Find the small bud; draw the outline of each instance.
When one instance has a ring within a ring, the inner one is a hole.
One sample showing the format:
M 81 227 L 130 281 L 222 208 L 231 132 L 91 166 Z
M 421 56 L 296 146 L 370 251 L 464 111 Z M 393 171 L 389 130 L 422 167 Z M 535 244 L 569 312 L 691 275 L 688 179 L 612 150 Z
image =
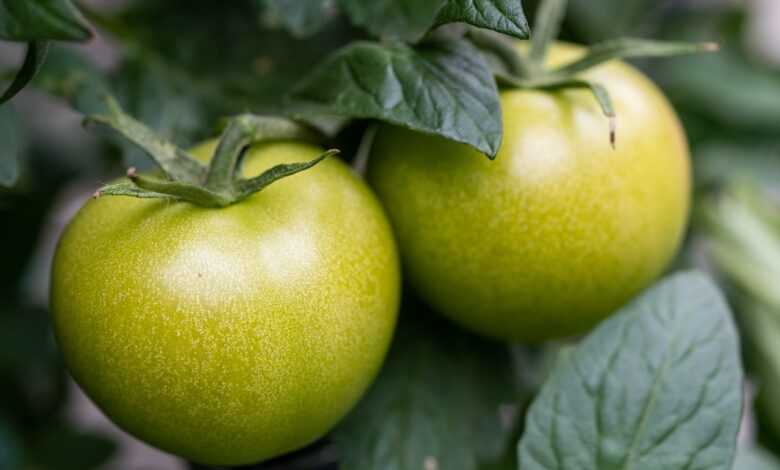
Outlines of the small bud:
M 129 167 L 127 170 L 126 174 L 128 178 L 132 178 L 131 179 L 135 177 L 137 171 L 135 167 Z
M 97 199 L 101 197 L 102 195 L 102 194 L 101 190 L 97 190 L 93 193 L 92 197 L 93 199 Z

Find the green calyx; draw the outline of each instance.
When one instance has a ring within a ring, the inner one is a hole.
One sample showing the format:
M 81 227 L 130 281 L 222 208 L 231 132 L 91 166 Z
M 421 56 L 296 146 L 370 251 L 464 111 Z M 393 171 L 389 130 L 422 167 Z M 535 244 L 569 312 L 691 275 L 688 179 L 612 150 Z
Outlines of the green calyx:
M 551 69 L 545 68 L 545 62 L 549 48 L 558 36 L 567 6 L 567 0 L 542 0 L 538 10 L 531 38 L 530 49 L 527 55 L 520 54 L 511 42 L 504 37 L 497 34 L 474 29 L 469 32 L 472 41 L 478 46 L 495 54 L 501 61 L 505 69 L 496 73 L 496 79 L 500 86 L 527 89 L 555 90 L 574 88 L 582 88 L 591 92 L 609 121 L 610 143 L 614 148 L 616 139 L 616 114 L 608 91 L 602 84 L 581 78 L 580 73 L 611 60 L 644 57 L 663 57 L 686 54 L 718 51 L 718 45 L 714 43 L 696 43 L 659 41 L 630 38 L 624 38 L 603 42 L 589 47 L 584 56 L 570 63 Z
M 319 137 L 309 129 L 283 118 L 243 114 L 230 119 L 221 137 L 213 158 L 208 166 L 201 163 L 188 153 L 157 135 L 153 131 L 123 112 L 115 100 L 106 98 L 108 113 L 88 117 L 84 122 L 101 124 L 113 130 L 140 147 L 150 156 L 163 172 L 164 178 L 138 174 L 134 168 L 130 168 L 127 173 L 128 181 L 107 185 L 97 191 L 94 197 L 109 196 L 127 196 L 139 198 L 156 198 L 186 201 L 203 207 L 216 208 L 225 207 L 243 200 L 278 180 L 309 169 L 328 157 L 338 154 L 338 150 L 328 150 L 313 160 L 297 163 L 277 165 L 252 178 L 242 178 L 240 169 L 241 160 L 247 148 L 257 143 L 279 140 L 302 140 L 316 143 Z

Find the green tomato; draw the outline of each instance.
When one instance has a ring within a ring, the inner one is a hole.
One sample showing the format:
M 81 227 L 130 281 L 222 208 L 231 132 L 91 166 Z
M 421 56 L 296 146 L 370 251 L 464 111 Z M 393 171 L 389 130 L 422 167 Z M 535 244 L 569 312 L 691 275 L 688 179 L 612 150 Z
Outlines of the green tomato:
M 340 160 L 331 158 L 303 173 L 281 180 L 240 203 L 221 209 L 208 209 L 181 202 L 106 196 L 88 202 L 69 225 L 60 242 L 54 259 L 51 302 L 57 339 L 72 376 L 104 412 L 123 429 L 157 447 L 206 465 L 241 465 L 261 461 L 301 447 L 323 436 L 348 412 L 366 390 L 380 368 L 394 330 L 400 294 L 400 267 L 390 226 L 375 195 Z M 247 153 L 243 172 L 249 178 L 276 164 L 307 161 L 322 153 L 319 148 L 290 142 L 259 145 Z M 212 141 L 193 152 L 201 158 L 211 154 L 216 144 Z
M 591 93 L 577 89 L 556 92 L 513 90 L 501 92 L 504 133 L 503 144 L 495 162 L 464 145 L 399 128 L 385 126 L 378 131 L 369 163 L 368 178 L 387 209 L 395 230 L 408 282 L 439 312 L 482 334 L 511 340 L 536 341 L 582 333 L 615 310 L 654 280 L 667 266 L 681 242 L 689 212 L 691 185 L 689 150 L 681 124 L 666 98 L 644 75 L 624 63 L 614 60 L 583 75 L 607 87 L 617 112 L 617 148 L 610 147 L 607 122 Z M 550 49 L 550 65 L 557 65 L 581 56 L 582 48 L 558 43 Z

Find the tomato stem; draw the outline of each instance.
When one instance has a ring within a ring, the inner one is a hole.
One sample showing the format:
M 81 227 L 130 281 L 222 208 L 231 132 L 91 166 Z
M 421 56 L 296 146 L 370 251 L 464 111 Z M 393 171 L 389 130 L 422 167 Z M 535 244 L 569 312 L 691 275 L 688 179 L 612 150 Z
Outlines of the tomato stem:
M 609 60 L 642 57 L 664 57 L 685 54 L 718 51 L 718 45 L 714 43 L 697 43 L 657 41 L 631 38 L 624 38 L 604 42 L 591 46 L 582 57 L 552 69 L 544 68 L 549 46 L 556 40 L 566 11 L 567 0 L 542 0 L 537 13 L 531 40 L 530 50 L 526 59 L 515 47 L 507 47 L 498 40 L 481 33 L 469 33 L 476 45 L 497 55 L 505 65 L 508 73 L 496 72 L 496 80 L 500 85 L 518 88 L 531 89 L 554 90 L 570 88 L 585 88 L 592 93 L 609 125 L 609 142 L 614 149 L 616 140 L 617 116 L 608 89 L 599 83 L 581 78 L 580 74 Z
M 529 77 L 533 75 L 533 66 L 527 58 L 517 52 L 514 42 L 503 35 L 490 31 L 474 28 L 470 28 L 467 34 L 469 38 L 478 48 L 490 52 L 496 56 L 506 68 L 509 76 L 516 77 Z
M 162 170 L 166 179 L 137 174 L 134 168 L 130 168 L 127 173 L 128 180 L 105 186 L 95 193 L 96 198 L 105 195 L 144 198 L 156 198 L 186 201 L 203 207 L 214 208 L 225 207 L 240 201 L 263 189 L 274 182 L 311 168 L 329 156 L 337 154 L 338 150 L 329 150 L 311 161 L 277 165 L 253 178 L 242 178 L 240 169 L 241 159 L 247 148 L 257 143 L 278 140 L 294 140 L 317 141 L 317 135 L 311 130 L 286 119 L 245 114 L 230 119 L 209 166 L 204 166 L 187 153 L 123 112 L 117 102 L 109 97 L 106 101 L 108 113 L 104 115 L 89 116 L 85 121 L 102 124 L 114 130 L 146 151 Z
M 198 183 L 205 175 L 207 169 L 192 156 L 159 136 L 152 130 L 125 113 L 117 101 L 109 96 L 105 96 L 104 100 L 107 110 L 107 114 L 91 115 L 84 120 L 85 124 L 95 123 L 105 126 L 118 133 L 145 151 L 170 179 Z
M 549 47 L 558 37 L 565 14 L 567 6 L 567 0 L 543 0 L 538 8 L 537 14 L 535 18 L 534 29 L 531 35 L 531 48 L 528 57 L 536 70 L 543 70 Z
M 328 157 L 333 156 L 338 154 L 340 150 L 332 149 L 325 152 L 314 159 L 307 162 L 303 162 L 288 164 L 279 164 L 267 170 L 255 178 L 238 180 L 237 185 L 237 189 L 236 202 L 245 198 L 263 189 L 272 183 L 284 177 L 290 176 L 313 167 Z
M 696 43 L 659 41 L 631 38 L 623 38 L 604 42 L 591 46 L 583 57 L 551 71 L 552 75 L 572 76 L 611 60 L 641 57 L 645 58 L 652 57 L 665 57 L 678 55 L 717 51 L 719 47 L 714 43 Z
M 212 191 L 205 187 L 193 184 L 175 181 L 167 181 L 137 174 L 133 171 L 128 171 L 127 178 L 140 189 L 155 193 L 171 195 L 178 199 L 185 200 L 206 207 L 224 207 L 230 204 L 232 200 L 231 194 L 222 194 Z
M 211 163 L 206 181 L 206 187 L 214 192 L 229 191 L 234 190 L 235 182 L 240 176 L 239 165 L 242 154 L 252 144 L 277 140 L 302 140 L 312 142 L 317 142 L 317 137 L 314 132 L 291 121 L 286 119 L 274 117 L 243 114 L 230 120 L 217 148 Z

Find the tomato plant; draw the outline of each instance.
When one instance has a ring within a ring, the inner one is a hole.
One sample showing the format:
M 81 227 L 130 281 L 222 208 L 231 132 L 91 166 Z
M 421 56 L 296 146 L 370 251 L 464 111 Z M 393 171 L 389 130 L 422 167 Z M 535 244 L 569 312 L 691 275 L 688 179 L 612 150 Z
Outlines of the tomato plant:
M 0 199 L 4 258 L 0 271 L 0 468 L 25 470 L 96 469 L 212 470 L 240 464 L 255 469 L 431 470 L 774 469 L 780 433 L 777 342 L 780 212 L 777 201 L 780 82 L 772 56 L 777 37 L 759 38 L 760 23 L 771 22 L 772 2 L 727 3 L 596 0 L 301 0 L 171 1 L 3 0 L 0 6 Z

